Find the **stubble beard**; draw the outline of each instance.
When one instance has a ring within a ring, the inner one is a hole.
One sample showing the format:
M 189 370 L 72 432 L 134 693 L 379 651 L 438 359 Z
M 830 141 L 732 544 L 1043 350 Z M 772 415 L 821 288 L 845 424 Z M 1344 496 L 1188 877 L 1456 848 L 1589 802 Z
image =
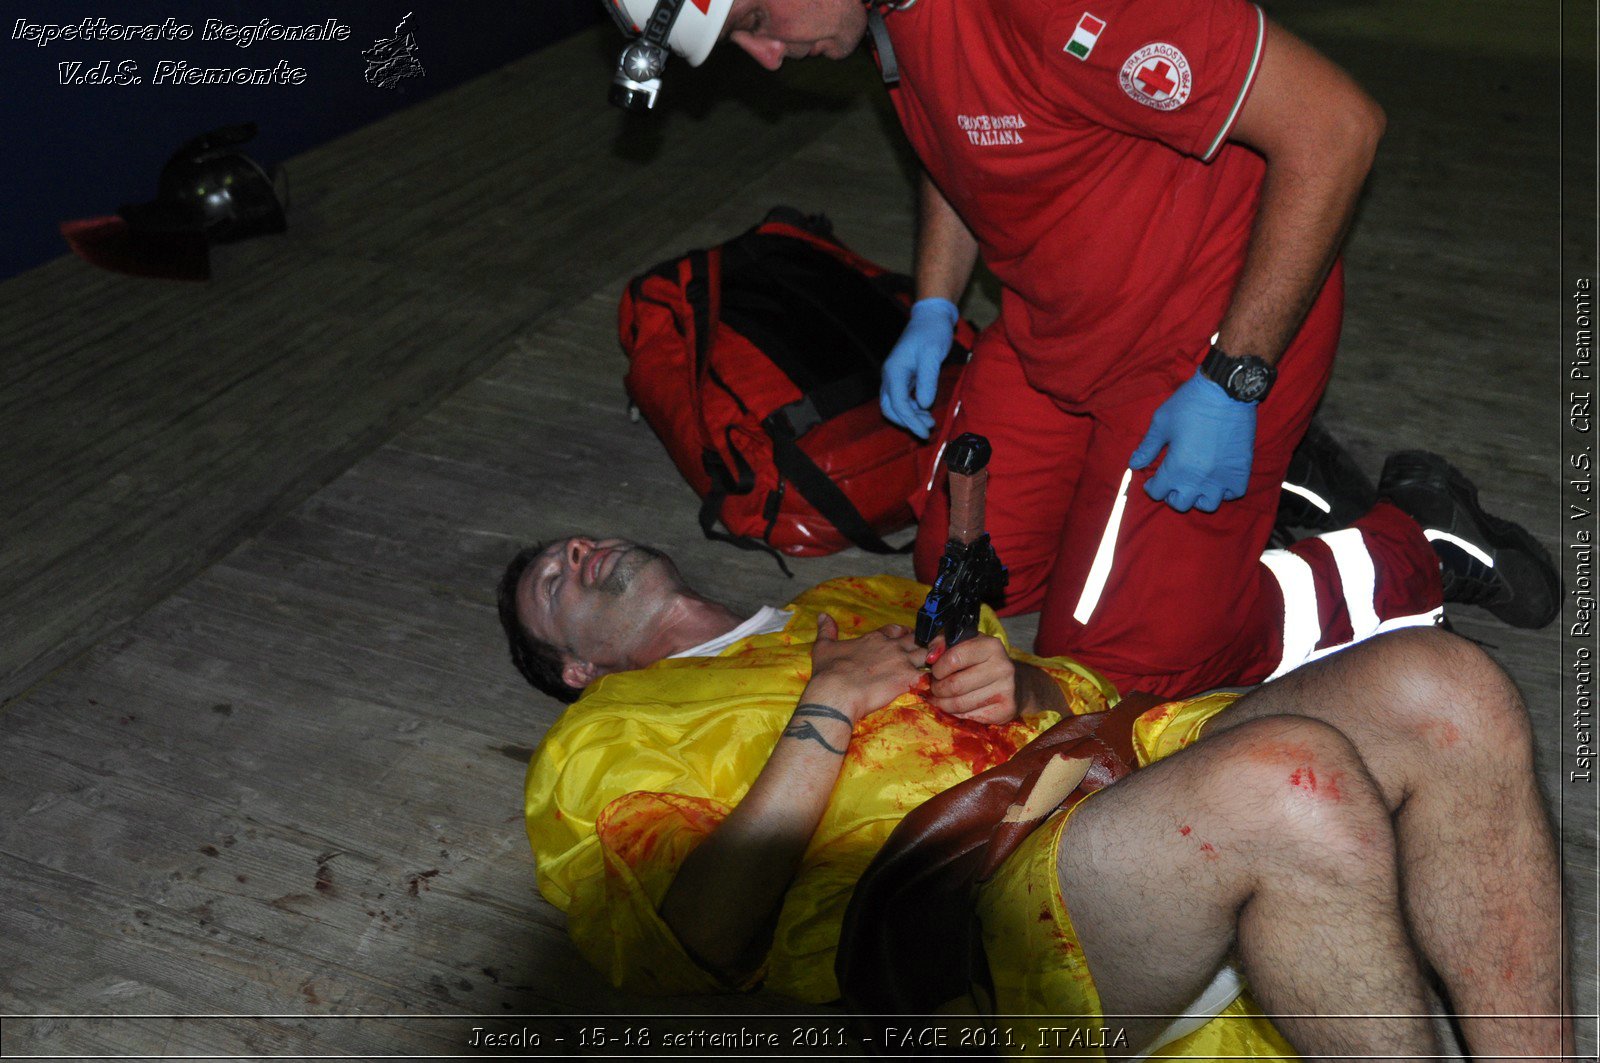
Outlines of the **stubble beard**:
M 626 594 L 639 574 L 654 561 L 667 557 L 663 552 L 641 544 L 631 544 L 619 557 L 606 577 L 597 585 L 597 589 L 606 595 L 619 597 Z

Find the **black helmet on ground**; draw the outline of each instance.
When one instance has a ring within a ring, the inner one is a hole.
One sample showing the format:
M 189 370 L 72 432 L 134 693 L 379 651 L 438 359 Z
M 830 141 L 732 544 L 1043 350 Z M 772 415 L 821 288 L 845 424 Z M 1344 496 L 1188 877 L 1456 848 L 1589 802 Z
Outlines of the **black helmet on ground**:
M 134 231 L 150 233 L 199 233 L 210 243 L 234 242 L 253 236 L 286 231 L 286 194 L 281 171 L 270 176 L 263 167 L 237 148 L 255 137 L 258 128 L 252 122 L 212 130 L 187 142 L 170 157 L 160 173 L 157 198 L 150 203 L 123 206 L 118 212 Z

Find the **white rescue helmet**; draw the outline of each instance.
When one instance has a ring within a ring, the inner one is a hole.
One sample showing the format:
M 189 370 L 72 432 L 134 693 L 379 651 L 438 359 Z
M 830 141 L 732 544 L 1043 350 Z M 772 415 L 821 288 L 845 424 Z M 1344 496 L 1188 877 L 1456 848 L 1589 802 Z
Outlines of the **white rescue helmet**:
M 734 0 L 682 0 L 665 43 L 671 50 L 686 59 L 691 66 L 699 66 L 708 56 L 719 38 Z M 603 0 L 617 25 L 630 39 L 643 36 L 658 7 L 658 0 Z

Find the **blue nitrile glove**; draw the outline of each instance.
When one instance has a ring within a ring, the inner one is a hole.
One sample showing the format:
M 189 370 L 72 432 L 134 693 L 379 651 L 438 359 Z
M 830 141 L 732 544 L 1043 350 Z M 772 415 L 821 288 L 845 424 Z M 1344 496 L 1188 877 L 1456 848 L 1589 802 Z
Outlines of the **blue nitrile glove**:
M 880 406 L 885 418 L 926 440 L 935 421 L 928 411 L 936 398 L 940 368 L 952 345 L 959 311 L 950 300 L 934 297 L 920 300 L 912 306 L 908 324 L 883 365 Z
M 1145 485 L 1146 493 L 1155 501 L 1165 501 L 1176 510 L 1184 513 L 1193 507 L 1205 512 L 1214 512 L 1222 502 L 1240 497 L 1246 492 L 1252 463 L 1257 411 L 1256 404 L 1240 402 L 1228 396 L 1222 387 L 1197 372 L 1157 409 L 1145 438 L 1130 458 L 1129 467 L 1138 471 L 1151 463 L 1164 446 L 1168 453 L 1156 473 Z

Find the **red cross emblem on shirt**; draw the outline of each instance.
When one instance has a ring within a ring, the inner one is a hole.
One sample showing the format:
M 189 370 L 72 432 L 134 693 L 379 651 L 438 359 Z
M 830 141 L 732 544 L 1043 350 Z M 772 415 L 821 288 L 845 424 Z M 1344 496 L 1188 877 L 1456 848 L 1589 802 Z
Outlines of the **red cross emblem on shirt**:
M 1140 104 L 1161 111 L 1171 111 L 1183 106 L 1190 96 L 1193 85 L 1193 74 L 1188 60 L 1179 48 L 1167 42 L 1153 42 L 1131 53 L 1119 72 L 1120 85 L 1126 94 Z
M 1136 78 L 1142 91 L 1157 98 L 1170 96 L 1178 83 L 1171 77 L 1172 65 L 1161 59 L 1155 59 L 1138 70 Z

